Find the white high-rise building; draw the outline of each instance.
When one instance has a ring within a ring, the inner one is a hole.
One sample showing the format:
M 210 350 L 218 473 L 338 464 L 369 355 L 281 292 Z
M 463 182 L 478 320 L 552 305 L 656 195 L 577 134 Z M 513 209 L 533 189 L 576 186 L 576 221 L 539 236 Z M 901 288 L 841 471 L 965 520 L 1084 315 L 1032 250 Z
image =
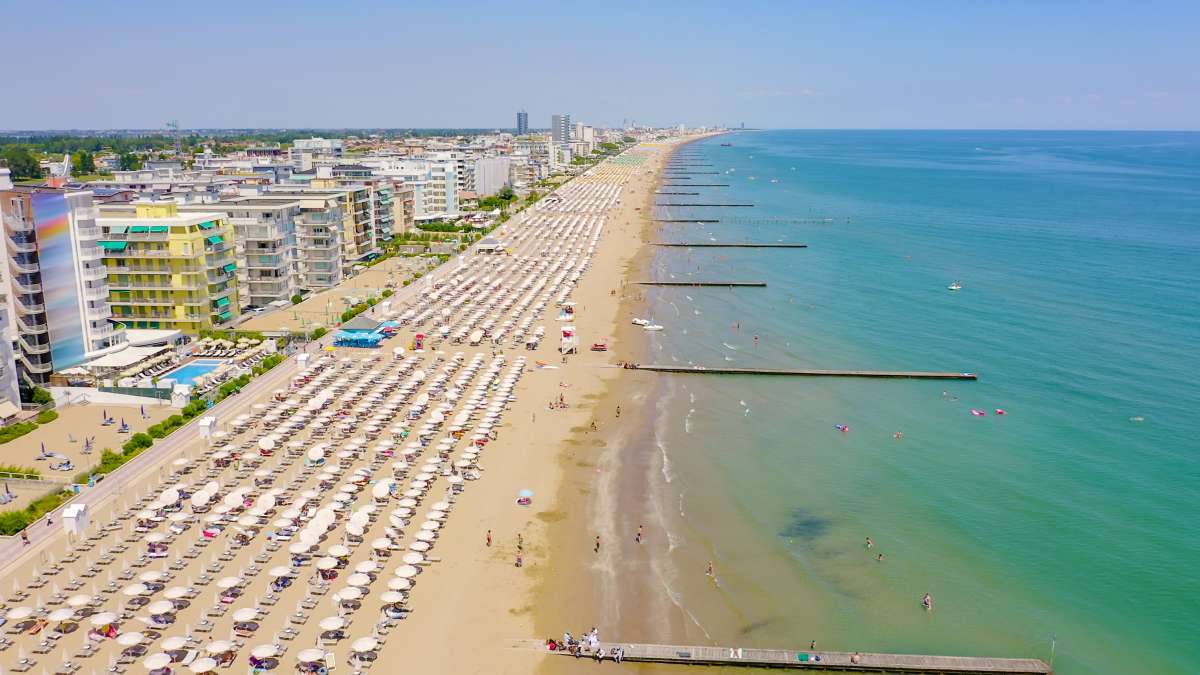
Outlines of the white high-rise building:
M 67 369 L 126 346 L 124 327 L 112 323 L 107 271 L 104 263 L 92 192 L 50 186 L 14 186 L 0 191 L 0 214 L 2 218 L 13 324 L 15 328 L 18 364 L 23 375 L 36 384 L 46 384 L 52 371 Z
M 570 116 L 569 114 L 553 114 L 551 120 L 551 132 L 553 144 L 562 144 L 569 143 L 571 139 L 572 127 Z
M 489 157 L 476 160 L 474 164 L 474 190 L 478 197 L 486 197 L 497 193 L 505 186 L 511 185 L 510 171 L 511 167 L 511 161 L 509 157 Z

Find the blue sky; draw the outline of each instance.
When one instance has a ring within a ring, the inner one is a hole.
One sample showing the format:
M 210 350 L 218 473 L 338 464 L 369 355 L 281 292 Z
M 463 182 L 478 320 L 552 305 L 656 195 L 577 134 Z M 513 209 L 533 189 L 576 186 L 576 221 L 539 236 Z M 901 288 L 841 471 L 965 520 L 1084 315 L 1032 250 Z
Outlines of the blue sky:
M 517 109 L 527 108 L 533 127 L 548 127 L 550 113 L 566 110 L 578 121 L 615 126 L 628 119 L 657 124 L 736 124 L 780 128 L 929 128 L 1200 129 L 1200 2 L 728 2 L 538 2 L 519 0 L 489 3 L 315 2 L 123 2 L 66 0 L 58 2 L 8 2 L 0 7 L 6 43 L 1 68 L 0 129 L 160 127 L 171 118 L 187 127 L 512 127 Z

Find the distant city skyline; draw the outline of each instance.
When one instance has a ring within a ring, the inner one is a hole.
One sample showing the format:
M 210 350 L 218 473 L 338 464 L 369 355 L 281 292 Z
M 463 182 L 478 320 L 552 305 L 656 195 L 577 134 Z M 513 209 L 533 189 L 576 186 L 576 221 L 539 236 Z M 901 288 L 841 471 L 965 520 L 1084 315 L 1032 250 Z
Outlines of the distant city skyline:
M 1012 3 L 989 5 L 940 3 L 807 5 L 765 1 L 735 6 L 712 2 L 638 4 L 618 1 L 611 12 L 593 13 L 561 3 L 530 3 L 518 14 L 473 1 L 460 4 L 464 14 L 479 18 L 456 28 L 451 51 L 444 32 L 418 29 L 443 23 L 442 8 L 370 2 L 341 7 L 300 0 L 278 8 L 215 0 L 199 15 L 192 6 L 130 1 L 118 12 L 102 3 L 14 4 L 3 10 L 10 59 L 3 68 L 6 96 L 0 107 L 0 130 L 154 128 L 177 118 L 183 128 L 512 128 L 516 110 L 527 110 L 537 129 L 559 109 L 592 126 L 619 127 L 630 121 L 651 125 L 745 125 L 766 128 L 1011 129 L 1200 129 L 1200 42 L 1193 33 L 1200 20 L 1200 5 L 1173 1 L 1138 7 L 1106 2 Z M 403 51 L 387 40 L 361 39 L 367 28 L 407 25 Z M 295 35 L 321 35 L 305 47 L 306 58 L 279 62 L 279 54 L 295 51 Z M 352 105 L 337 94 L 359 82 Z M 563 24 L 581 25 L 581 31 L 561 31 Z

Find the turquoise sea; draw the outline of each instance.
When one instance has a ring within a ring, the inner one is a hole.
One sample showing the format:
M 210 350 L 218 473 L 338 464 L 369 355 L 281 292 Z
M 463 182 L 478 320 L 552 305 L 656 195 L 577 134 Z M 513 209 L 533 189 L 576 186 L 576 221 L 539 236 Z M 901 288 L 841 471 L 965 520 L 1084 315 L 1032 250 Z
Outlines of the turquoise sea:
M 767 289 L 656 289 L 649 294 L 652 318 L 666 330 L 646 336 L 652 362 L 717 365 L 978 372 L 979 382 L 943 382 L 684 376 L 664 377 L 655 398 L 660 509 L 668 513 L 675 570 L 662 578 L 701 636 L 764 646 L 865 650 L 1052 658 L 1059 673 L 1195 673 L 1200 665 L 1200 391 L 1196 368 L 1200 337 L 1200 133 L 767 131 L 732 134 L 691 144 L 682 152 L 720 172 L 675 183 L 729 183 L 660 202 L 753 202 L 754 208 L 659 207 L 660 216 L 723 219 L 719 224 L 664 225 L 661 240 L 784 241 L 809 243 L 807 250 L 660 249 L 651 265 L 657 278 L 764 280 Z M 715 585 L 690 567 L 714 560 Z M 926 591 L 935 599 L 932 614 L 919 606 Z

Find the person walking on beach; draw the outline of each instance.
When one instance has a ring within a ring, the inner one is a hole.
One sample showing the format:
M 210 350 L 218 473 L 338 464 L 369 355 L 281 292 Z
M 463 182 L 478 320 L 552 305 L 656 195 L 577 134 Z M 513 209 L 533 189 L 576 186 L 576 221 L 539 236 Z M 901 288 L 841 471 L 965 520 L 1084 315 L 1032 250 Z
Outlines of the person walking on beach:
M 522 533 L 518 533 L 517 538 L 517 551 L 523 551 L 523 537 Z
M 712 561 L 708 561 L 706 569 L 706 575 L 710 577 L 714 577 L 714 566 Z
M 493 536 L 492 535 L 492 531 L 489 529 L 486 534 L 486 546 L 491 548 Z
M 523 567 L 523 553 L 519 551 L 516 553 L 515 566 L 519 568 Z
M 600 549 L 601 543 L 601 539 L 599 535 L 595 536 L 594 553 L 598 553 Z
M 641 543 L 644 535 L 644 525 L 639 525 L 635 538 L 635 542 L 639 544 Z
M 619 405 L 617 405 L 615 411 L 615 418 L 619 418 L 621 413 L 621 409 Z

